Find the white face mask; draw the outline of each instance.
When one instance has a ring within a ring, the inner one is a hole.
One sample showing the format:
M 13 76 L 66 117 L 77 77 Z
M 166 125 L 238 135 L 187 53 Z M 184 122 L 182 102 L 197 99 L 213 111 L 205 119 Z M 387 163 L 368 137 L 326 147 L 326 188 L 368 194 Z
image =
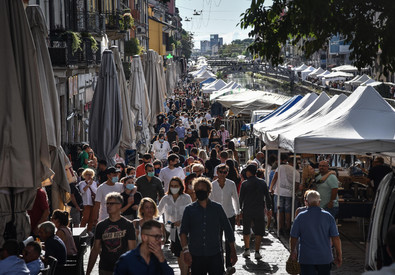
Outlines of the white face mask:
M 180 188 L 181 187 L 175 187 L 177 188 L 170 187 L 170 190 L 172 194 L 177 194 L 179 192 Z

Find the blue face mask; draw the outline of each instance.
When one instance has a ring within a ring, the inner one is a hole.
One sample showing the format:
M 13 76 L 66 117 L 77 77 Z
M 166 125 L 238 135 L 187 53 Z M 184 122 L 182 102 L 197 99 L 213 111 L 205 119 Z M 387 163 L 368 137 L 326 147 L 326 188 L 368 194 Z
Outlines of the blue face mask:
M 155 176 L 154 172 L 147 172 L 147 176 L 150 177 L 154 177 Z
M 189 176 L 191 173 L 190 172 L 186 172 L 186 176 Z
M 112 182 L 114 183 L 118 182 L 118 177 L 112 177 Z
M 134 184 L 126 184 L 126 189 L 131 190 L 133 190 L 135 186 Z
M 159 140 L 162 144 L 164 141 L 164 139 L 159 139 Z
M 161 170 L 160 168 L 156 168 L 155 170 L 155 174 L 159 174 Z

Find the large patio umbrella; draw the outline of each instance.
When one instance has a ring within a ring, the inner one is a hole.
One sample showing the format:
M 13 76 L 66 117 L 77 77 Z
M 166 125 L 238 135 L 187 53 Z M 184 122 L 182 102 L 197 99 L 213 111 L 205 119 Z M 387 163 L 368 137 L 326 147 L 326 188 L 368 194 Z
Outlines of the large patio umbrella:
M 114 59 L 117 71 L 120 91 L 121 96 L 123 121 L 122 126 L 122 133 L 119 148 L 120 156 L 125 159 L 125 151 L 131 149 L 136 149 L 133 141 L 137 138 L 135 137 L 134 124 L 135 118 L 130 106 L 131 101 L 130 92 L 126 80 L 121 59 L 120 56 L 119 51 L 117 46 L 112 46 L 111 49 L 113 51 Z
M 151 125 L 150 130 L 153 135 L 153 126 L 156 122 L 156 115 L 164 111 L 164 102 L 165 98 L 164 97 L 165 91 L 164 86 L 162 80 L 162 76 L 160 71 L 159 58 L 158 54 L 153 50 L 149 49 L 147 53 L 146 58 L 144 55 L 145 63 L 144 74 L 145 76 L 150 103 L 150 107 L 151 111 L 150 120 L 149 120 Z
M 161 92 L 160 96 L 159 100 L 160 99 L 162 103 L 162 107 L 161 111 L 164 111 L 165 98 L 167 97 L 167 92 L 166 94 L 167 89 L 166 84 L 166 79 L 164 69 L 163 57 L 157 54 L 157 60 L 158 61 L 156 64 L 158 72 L 159 78 L 159 91 Z
M 99 75 L 93 98 L 91 111 L 89 121 L 89 139 L 90 145 L 100 160 L 106 160 L 110 166 L 115 164 L 114 157 L 118 151 L 122 132 L 122 121 L 123 121 L 120 89 L 118 83 L 118 78 L 112 51 L 106 49 L 103 53 L 102 61 Z
M 166 80 L 167 94 L 168 98 L 173 93 L 176 83 L 175 81 L 176 77 L 176 65 L 173 61 L 172 59 L 167 59 L 166 63 L 166 72 L 165 76 Z
M 136 135 L 135 144 L 137 152 L 143 154 L 148 151 L 151 138 L 149 128 L 151 116 L 150 103 L 146 84 L 141 60 L 139 55 L 135 55 L 132 60 L 130 82 L 131 104 L 131 109 L 135 117 L 135 122 L 134 127 Z
M 15 194 L 15 204 L 14 211 L 17 239 L 21 242 L 30 232 L 29 218 L 24 210 L 32 208 L 37 188 L 41 186 L 41 182 L 52 175 L 46 132 L 42 98 L 40 90 L 39 76 L 36 56 L 36 52 L 29 25 L 23 6 L 22 1 L 4 0 L 0 2 L 0 35 L 3 41 L 0 45 L 0 89 L 3 95 L 0 101 L 0 191 L 0 247 L 3 243 L 3 235 L 6 223 L 12 220 L 10 191 Z
M 45 20 L 40 7 L 36 5 L 26 7 L 26 11 L 37 52 L 37 61 L 39 72 L 39 78 L 44 109 L 45 123 L 51 161 L 51 168 L 55 173 L 51 190 L 51 201 L 52 209 L 63 209 L 66 202 L 66 192 L 70 192 L 69 181 L 68 183 L 65 167 L 65 161 L 69 161 L 61 145 L 61 133 L 60 110 L 58 97 L 53 70 L 47 46 L 46 40 L 48 32 L 46 27 Z

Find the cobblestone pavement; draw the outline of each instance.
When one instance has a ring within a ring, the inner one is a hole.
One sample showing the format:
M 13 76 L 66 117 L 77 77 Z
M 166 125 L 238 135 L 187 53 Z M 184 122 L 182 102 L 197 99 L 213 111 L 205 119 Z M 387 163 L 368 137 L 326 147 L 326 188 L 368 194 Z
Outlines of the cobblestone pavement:
M 262 260 L 255 260 L 253 249 L 249 258 L 243 258 L 242 254 L 244 250 L 244 245 L 241 227 L 237 227 L 235 233 L 238 261 L 235 266 L 236 270 L 236 275 L 251 274 L 286 274 L 285 265 L 289 255 L 288 248 L 288 239 L 282 237 L 279 239 L 273 234 L 269 234 L 263 238 L 260 251 L 262 256 Z M 349 235 L 352 232 L 358 233 L 358 227 L 353 223 L 344 223 L 340 228 L 343 251 L 343 266 L 338 269 L 333 270 L 330 274 L 341 275 L 356 275 L 363 273 L 364 261 L 364 244 L 358 243 L 358 237 Z M 180 274 L 178 267 L 176 258 L 171 253 L 168 244 L 164 248 L 166 258 L 177 275 Z M 84 257 L 84 270 L 86 270 L 88 260 L 90 251 L 88 247 L 88 250 Z M 99 256 L 96 264 L 93 270 L 92 274 L 98 274 L 98 268 Z M 253 239 L 250 247 L 254 248 Z

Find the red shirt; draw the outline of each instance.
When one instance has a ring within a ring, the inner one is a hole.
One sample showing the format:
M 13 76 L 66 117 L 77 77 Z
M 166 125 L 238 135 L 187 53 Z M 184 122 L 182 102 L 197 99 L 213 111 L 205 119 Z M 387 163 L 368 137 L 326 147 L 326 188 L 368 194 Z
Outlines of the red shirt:
M 141 164 L 137 167 L 136 172 L 136 178 L 137 178 L 146 174 L 145 169 L 145 163 L 144 163 L 142 164 Z
M 41 188 L 37 189 L 37 192 L 34 204 L 32 209 L 27 211 L 30 217 L 31 227 L 32 232 L 38 225 L 38 223 L 43 214 L 44 210 L 49 209 L 49 207 L 47 195 L 45 191 Z

